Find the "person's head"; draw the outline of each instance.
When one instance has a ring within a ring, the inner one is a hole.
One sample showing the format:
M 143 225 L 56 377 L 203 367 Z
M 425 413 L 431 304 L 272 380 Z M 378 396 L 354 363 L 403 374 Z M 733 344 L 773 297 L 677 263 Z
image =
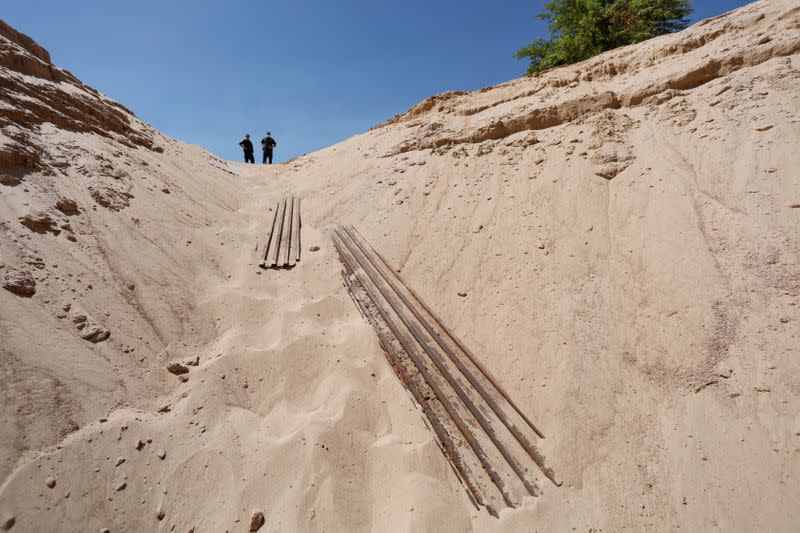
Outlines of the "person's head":
M 271 132 L 268 131 L 266 134 L 267 136 L 271 136 Z
M 248 133 L 245 135 L 245 139 L 249 139 L 250 138 L 250 134 Z

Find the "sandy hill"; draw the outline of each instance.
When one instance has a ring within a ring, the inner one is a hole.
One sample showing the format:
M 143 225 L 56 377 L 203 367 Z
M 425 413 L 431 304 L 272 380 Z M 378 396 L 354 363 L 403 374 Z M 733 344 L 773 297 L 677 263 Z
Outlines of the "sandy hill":
M 14 531 L 247 531 L 254 511 L 265 514 L 264 530 L 365 531 L 794 531 L 800 520 L 800 116 L 800 4 L 792 0 L 764 0 L 668 36 L 607 53 L 585 62 L 470 93 L 450 92 L 433 97 L 372 130 L 322 151 L 267 168 L 222 161 L 201 148 L 169 139 L 51 62 L 48 52 L 10 27 L 0 24 L 0 436 L 0 527 Z M 546 435 L 539 445 L 563 483 L 494 518 L 472 506 L 415 403 L 388 366 L 374 334 L 345 292 L 328 230 L 341 222 L 355 225 L 476 355 Z M 272 208 L 286 192 L 303 197 L 303 250 L 302 262 L 291 271 L 261 271 L 257 266 Z M 165 367 L 183 361 L 190 371 L 177 378 Z

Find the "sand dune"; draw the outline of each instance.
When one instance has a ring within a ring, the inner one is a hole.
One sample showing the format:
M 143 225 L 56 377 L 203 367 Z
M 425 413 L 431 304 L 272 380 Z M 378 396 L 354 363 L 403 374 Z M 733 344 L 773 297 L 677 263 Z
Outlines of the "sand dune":
M 761 1 L 678 33 L 610 52 L 582 63 L 470 93 L 444 93 L 340 145 L 269 167 L 223 161 L 202 149 L 167 138 L 51 62 L 48 52 L 6 25 L 0 27 L 0 279 L 0 524 L 11 531 L 248 531 L 253 513 L 263 512 L 266 531 L 674 531 L 793 531 L 800 522 L 800 311 L 800 181 L 800 4 L 790 0 Z M 546 436 L 538 444 L 563 482 L 494 517 L 473 507 L 414 401 L 388 365 L 372 329 L 346 293 L 329 231 L 337 224 L 353 224 L 460 338 Z M 288 193 L 302 197 L 303 257 L 291 271 L 258 268 L 275 204 Z M 189 372 L 175 376 L 166 368 L 181 361 Z

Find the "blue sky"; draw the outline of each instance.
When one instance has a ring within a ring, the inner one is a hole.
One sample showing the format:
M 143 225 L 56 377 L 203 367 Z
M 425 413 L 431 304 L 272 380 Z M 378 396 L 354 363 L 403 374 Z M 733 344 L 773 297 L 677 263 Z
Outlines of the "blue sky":
M 535 18 L 546 0 L 406 0 L 400 3 L 369 0 L 300 0 L 237 2 L 168 0 L 106 1 L 94 0 L 4 0 L 0 17 L 47 48 L 56 64 L 67 69 L 87 83 L 132 109 L 139 117 L 170 136 L 208 148 L 226 159 L 241 159 L 238 142 L 246 131 L 259 139 L 268 128 L 279 141 L 275 159 L 280 161 L 339 142 L 403 111 L 428 96 L 447 90 L 472 90 L 521 76 L 527 64 L 512 57 L 517 48 L 544 34 L 544 25 Z M 741 0 L 695 0 L 695 21 L 747 4 Z

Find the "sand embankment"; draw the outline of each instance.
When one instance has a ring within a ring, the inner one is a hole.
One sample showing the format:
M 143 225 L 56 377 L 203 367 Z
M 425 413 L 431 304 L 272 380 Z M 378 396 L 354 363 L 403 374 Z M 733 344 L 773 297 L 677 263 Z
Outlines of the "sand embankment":
M 268 168 L 220 161 L 202 149 L 168 139 L 51 63 L 46 52 L 6 27 L 0 31 L 0 225 L 0 276 L 12 290 L 0 290 L 2 429 L 0 436 L 0 523 L 14 516 L 13 530 L 246 531 L 253 510 L 264 512 L 267 530 L 354 530 L 691 531 L 791 531 L 800 520 L 800 311 L 800 181 L 800 5 L 792 0 L 761 1 L 676 34 L 607 53 L 583 63 L 471 93 L 445 93 L 376 128 L 328 149 Z M 473 509 L 413 401 L 398 381 L 342 285 L 328 230 L 336 223 L 353 223 L 494 374 L 546 436 L 540 446 L 564 482 L 495 519 Z M 318 245 L 293 271 L 258 271 L 259 253 L 274 202 L 288 192 L 303 196 L 303 247 Z M 197 360 L 184 383 L 165 369 L 167 362 Z

